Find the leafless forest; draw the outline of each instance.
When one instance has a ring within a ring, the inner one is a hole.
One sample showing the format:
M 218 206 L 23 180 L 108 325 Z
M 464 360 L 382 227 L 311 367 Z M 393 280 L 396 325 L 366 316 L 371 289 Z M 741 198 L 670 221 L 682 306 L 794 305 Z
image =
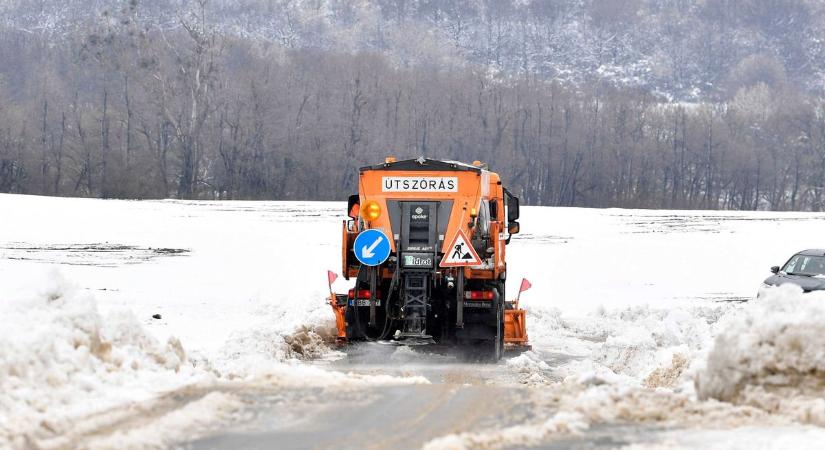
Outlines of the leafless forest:
M 395 29 L 414 23 L 407 36 L 449 40 L 469 56 L 458 58 L 429 41 L 400 55 L 379 45 L 339 48 L 340 35 L 315 45 L 305 43 L 308 18 L 290 15 L 295 2 L 265 2 L 256 20 L 279 22 L 276 36 L 255 37 L 225 20 L 229 14 L 206 0 L 180 2 L 159 20 L 145 18 L 140 0 L 125 0 L 107 8 L 90 1 L 85 19 L 48 29 L 23 26 L 15 18 L 40 4 L 41 24 L 45 2 L 10 1 L 0 22 L 0 192 L 112 198 L 266 199 L 340 200 L 355 190 L 357 167 L 381 161 L 386 155 L 485 161 L 502 175 L 527 204 L 602 207 L 805 210 L 825 210 L 825 100 L 823 96 L 820 45 L 825 45 L 825 14 L 817 2 L 782 0 L 759 1 L 517 2 L 495 10 L 496 2 L 381 2 L 378 24 Z M 588 23 L 593 49 L 604 62 L 581 66 L 581 76 L 565 77 L 573 63 L 549 69 L 540 63 L 566 51 L 563 44 L 527 31 L 571 23 Z M 659 57 L 641 82 L 592 75 L 599 67 L 635 67 L 624 56 L 641 52 Z M 637 34 L 650 29 L 642 20 L 656 16 L 663 31 L 644 42 Z M 475 28 L 486 37 L 482 49 L 468 47 Z M 566 19 L 564 5 L 573 3 L 585 9 Z M 354 7 L 333 1 L 339 19 Z M 359 28 L 357 13 L 348 30 Z M 421 23 L 437 23 L 429 31 Z M 518 10 L 522 3 L 535 9 Z

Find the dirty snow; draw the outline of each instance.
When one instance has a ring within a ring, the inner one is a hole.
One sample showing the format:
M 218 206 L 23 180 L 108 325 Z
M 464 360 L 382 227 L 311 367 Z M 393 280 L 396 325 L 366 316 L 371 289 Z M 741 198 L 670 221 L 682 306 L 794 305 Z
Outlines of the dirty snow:
M 445 436 L 431 441 L 424 446 L 422 450 L 460 450 L 478 448 L 502 448 L 520 446 L 538 446 L 552 438 L 579 434 L 588 428 L 588 424 L 582 420 L 581 415 L 573 413 L 559 413 L 539 424 L 531 425 L 518 425 L 491 432 L 476 432 Z
M 28 290 L 21 286 L 14 295 L 4 295 L 0 304 L 0 315 L 3 325 L 0 329 L 0 446 L 6 441 L 20 447 L 23 435 L 35 440 L 39 437 L 65 434 L 73 428 L 76 420 L 124 403 L 146 400 L 156 394 L 176 387 L 205 381 L 210 377 L 187 364 L 187 356 L 179 340 L 171 337 L 164 343 L 147 333 L 130 311 L 112 311 L 104 317 L 98 311 L 93 297 L 54 273 L 39 279 L 32 273 L 27 281 L 35 281 L 37 286 Z M 5 281 L 14 285 L 14 279 Z
M 738 404 L 751 405 L 770 412 L 788 416 L 801 422 L 825 426 L 825 399 L 822 392 L 825 387 L 825 292 L 804 293 L 797 286 L 784 285 L 779 287 L 765 289 L 759 299 L 753 301 L 741 313 L 726 319 L 724 329 L 716 338 L 705 368 L 696 375 L 697 392 L 701 398 L 713 398 Z

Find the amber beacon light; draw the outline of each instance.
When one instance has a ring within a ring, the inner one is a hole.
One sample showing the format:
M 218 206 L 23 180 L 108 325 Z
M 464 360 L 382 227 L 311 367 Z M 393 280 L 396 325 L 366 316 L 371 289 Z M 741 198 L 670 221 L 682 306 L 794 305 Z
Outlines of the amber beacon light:
M 368 201 L 362 209 L 362 214 L 365 219 L 369 221 L 373 221 L 379 218 L 381 214 L 381 207 L 377 202 L 373 201 Z

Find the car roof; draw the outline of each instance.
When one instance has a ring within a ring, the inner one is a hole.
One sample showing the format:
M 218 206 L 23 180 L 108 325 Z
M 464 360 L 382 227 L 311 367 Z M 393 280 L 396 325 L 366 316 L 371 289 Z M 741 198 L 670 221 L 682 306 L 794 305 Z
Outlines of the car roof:
M 810 256 L 825 256 L 825 249 L 809 249 L 798 252 L 797 254 L 801 255 Z

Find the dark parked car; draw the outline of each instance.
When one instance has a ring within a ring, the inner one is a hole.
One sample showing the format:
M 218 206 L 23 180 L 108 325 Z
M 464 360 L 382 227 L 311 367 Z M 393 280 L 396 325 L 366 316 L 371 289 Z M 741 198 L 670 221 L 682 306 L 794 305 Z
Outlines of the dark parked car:
M 791 257 L 782 267 L 776 266 L 772 267 L 771 271 L 774 275 L 765 280 L 763 286 L 765 287 L 782 285 L 788 283 L 796 284 L 802 288 L 804 292 L 808 292 L 817 290 L 825 290 L 825 250 L 819 249 L 808 249 L 800 252 Z

